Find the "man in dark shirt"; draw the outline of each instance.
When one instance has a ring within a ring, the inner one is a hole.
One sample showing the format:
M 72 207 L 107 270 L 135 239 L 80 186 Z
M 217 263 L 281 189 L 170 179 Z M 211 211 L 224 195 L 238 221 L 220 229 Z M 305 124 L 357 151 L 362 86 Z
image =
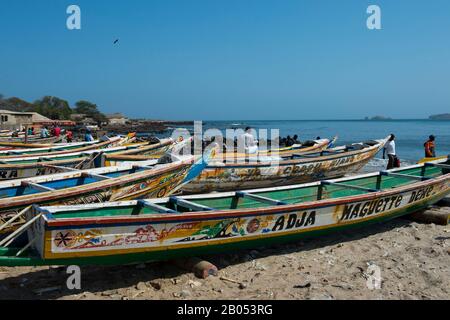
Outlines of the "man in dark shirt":
M 424 144 L 425 152 L 425 157 L 428 158 L 434 158 L 436 157 L 435 148 L 435 137 L 436 136 L 432 135 L 428 138 L 430 139 Z

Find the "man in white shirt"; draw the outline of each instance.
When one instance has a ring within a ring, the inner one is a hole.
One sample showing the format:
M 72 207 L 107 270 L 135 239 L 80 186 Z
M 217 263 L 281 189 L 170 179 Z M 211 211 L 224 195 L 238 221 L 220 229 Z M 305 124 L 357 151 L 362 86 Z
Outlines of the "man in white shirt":
M 395 166 L 396 152 L 395 139 L 395 135 L 393 134 L 391 134 L 391 136 L 387 143 L 386 144 L 383 150 L 383 159 L 385 159 L 385 156 L 387 153 L 388 157 L 388 163 L 387 170 L 393 169 Z
M 41 138 L 47 138 L 49 137 L 49 133 L 47 127 L 43 127 L 41 130 L 41 134 L 40 132 Z
M 245 132 L 241 137 L 243 140 L 243 144 L 245 149 L 245 153 L 250 154 L 254 154 L 258 153 L 258 148 L 257 141 L 251 132 L 253 130 L 249 127 L 248 126 L 245 130 Z

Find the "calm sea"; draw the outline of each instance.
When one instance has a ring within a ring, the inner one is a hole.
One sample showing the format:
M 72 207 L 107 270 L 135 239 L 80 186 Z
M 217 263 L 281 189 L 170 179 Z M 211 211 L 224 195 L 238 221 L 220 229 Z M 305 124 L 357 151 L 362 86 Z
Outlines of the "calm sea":
M 423 145 L 430 134 L 436 135 L 437 155 L 450 155 L 450 121 L 414 120 L 365 121 L 363 120 L 331 120 L 327 121 L 305 120 L 289 120 L 287 121 L 207 121 L 203 122 L 203 129 L 215 128 L 222 130 L 229 128 L 243 128 L 250 126 L 256 129 L 278 129 L 282 137 L 297 134 L 300 140 L 307 140 L 314 139 L 319 136 L 323 138 L 331 138 L 337 135 L 339 138 L 337 145 L 347 144 L 367 140 L 384 138 L 393 132 L 396 136 L 397 153 L 404 164 L 415 163 L 424 156 Z M 381 159 L 383 154 L 379 153 L 372 165 L 384 166 L 384 162 Z

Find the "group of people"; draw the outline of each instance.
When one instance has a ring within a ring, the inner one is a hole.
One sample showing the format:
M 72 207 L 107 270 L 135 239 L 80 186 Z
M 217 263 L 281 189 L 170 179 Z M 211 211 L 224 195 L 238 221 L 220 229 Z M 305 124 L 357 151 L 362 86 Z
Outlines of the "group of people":
M 40 132 L 36 132 L 35 127 L 31 126 L 26 129 L 21 130 L 23 131 L 16 130 L 12 133 L 12 137 L 20 137 L 20 132 L 25 133 L 29 136 L 33 136 L 39 134 L 40 138 L 60 137 L 63 133 L 65 136 L 66 142 L 69 143 L 73 142 L 73 132 L 70 130 L 63 129 L 57 125 L 50 127 L 44 125 L 40 130 Z M 94 141 L 94 138 L 90 129 L 87 129 L 83 139 L 88 142 Z
M 388 162 L 387 169 L 389 170 L 395 168 L 400 167 L 400 161 L 398 157 L 397 158 L 395 139 L 396 138 L 394 134 L 391 134 L 390 137 L 383 150 L 383 160 L 388 156 Z M 428 140 L 424 144 L 425 158 L 436 158 L 436 148 L 435 141 L 436 139 L 434 135 L 430 135 Z
M 294 135 L 291 139 L 291 136 L 288 135 L 286 138 L 281 138 L 279 141 L 279 145 L 281 146 L 290 147 L 297 144 L 301 144 L 301 143 L 298 139 L 298 135 Z
M 386 155 L 388 158 L 387 170 L 400 167 L 400 160 L 398 157 L 396 152 L 395 135 L 391 134 L 389 139 L 385 145 L 383 151 L 383 159 L 386 159 Z M 247 127 L 244 134 L 240 136 L 241 142 L 245 149 L 245 153 L 254 154 L 258 152 L 258 142 L 252 133 L 252 128 Z M 436 158 L 436 148 L 435 141 L 436 139 L 434 135 L 430 135 L 428 140 L 424 143 L 425 157 L 428 158 Z M 302 144 L 298 140 L 298 136 L 294 135 L 292 139 L 289 135 L 285 138 L 280 139 L 280 146 L 284 146 L 289 147 L 296 144 Z
M 252 131 L 255 130 L 250 127 L 246 127 L 244 134 L 237 138 L 241 140 L 241 145 L 243 145 L 246 153 L 253 154 L 258 152 L 258 142 L 255 137 Z M 299 139 L 298 135 L 294 135 L 292 138 L 289 134 L 286 138 L 277 138 L 277 145 L 281 147 L 290 147 L 294 145 L 299 145 L 303 143 Z M 320 137 L 316 138 L 320 140 Z
M 60 137 L 64 132 L 67 143 L 71 143 L 73 140 L 73 132 L 69 130 L 64 130 L 62 129 L 58 126 L 53 126 L 49 129 L 47 126 L 43 126 L 45 127 L 41 128 L 40 137 L 43 138 L 56 137 Z

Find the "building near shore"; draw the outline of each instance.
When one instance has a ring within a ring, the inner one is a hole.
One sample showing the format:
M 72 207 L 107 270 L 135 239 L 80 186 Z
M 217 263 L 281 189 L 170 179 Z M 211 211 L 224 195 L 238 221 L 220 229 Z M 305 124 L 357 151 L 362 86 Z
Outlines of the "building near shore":
M 129 123 L 129 119 L 122 114 L 120 113 L 116 113 L 112 114 L 107 114 L 105 115 L 110 125 L 125 125 L 128 121 Z
M 33 126 L 38 127 L 55 125 L 64 126 L 71 126 L 75 124 L 73 121 L 67 120 L 53 120 L 46 117 L 38 113 L 34 112 L 19 112 L 7 110 L 0 110 L 0 129 L 5 130 L 23 130 L 27 126 Z

